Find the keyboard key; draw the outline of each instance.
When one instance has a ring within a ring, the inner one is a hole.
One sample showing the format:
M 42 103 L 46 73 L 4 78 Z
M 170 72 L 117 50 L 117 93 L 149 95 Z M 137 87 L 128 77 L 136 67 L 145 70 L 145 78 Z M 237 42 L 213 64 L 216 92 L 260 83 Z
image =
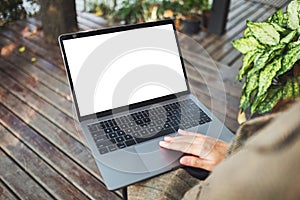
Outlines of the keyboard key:
M 166 129 L 170 128 L 171 127 L 170 124 L 166 123 L 166 125 L 165 123 L 163 127 Z
M 110 137 L 108 138 L 112 138 L 110 139 L 115 138 L 119 136 L 115 133 L 111 133 L 107 135 Z
M 138 132 L 136 132 L 132 134 L 133 136 L 137 138 L 138 137 L 142 137 L 142 135 Z
M 154 128 L 150 128 L 149 131 L 149 133 L 154 133 L 155 131 L 155 129 Z
M 140 127 L 145 128 L 147 127 L 147 124 L 141 124 Z
M 108 147 L 109 151 L 112 151 L 110 152 L 117 150 L 119 148 L 117 146 L 113 145 L 112 145 Z
M 125 135 L 125 132 L 122 130 L 118 130 L 117 133 L 118 137 L 119 136 Z
M 126 147 L 125 143 L 121 142 L 123 143 L 117 143 L 117 147 L 121 149 Z
M 135 122 L 132 122 L 128 123 L 128 126 L 131 127 L 135 125 Z
M 98 130 L 96 124 L 92 124 L 94 125 L 89 125 L 88 128 L 91 133 L 96 132 Z
M 117 131 L 121 129 L 117 126 L 115 126 L 111 128 L 115 131 Z
M 125 140 L 130 140 L 134 138 L 130 135 L 126 135 L 124 136 Z
M 113 139 L 110 139 L 109 141 L 114 144 L 116 143 L 116 141 L 113 137 Z
M 107 140 L 107 137 L 105 136 L 101 137 L 99 137 L 95 139 L 96 143 L 99 143 Z
M 142 129 L 138 126 L 137 126 L 133 127 L 133 129 L 134 131 L 138 131 Z
M 130 134 L 133 132 L 132 129 L 128 128 L 130 129 L 126 129 L 125 132 L 125 133 Z
M 136 120 L 136 124 L 140 125 L 143 124 L 143 121 L 139 119 L 140 120 Z
M 127 140 L 129 141 L 125 141 L 126 146 L 131 146 L 137 143 L 133 140 Z
M 143 121 L 145 123 L 147 123 L 151 121 L 150 118 L 144 118 Z
M 106 147 L 104 148 L 99 149 L 100 154 L 104 154 L 109 152 L 107 148 Z
M 148 130 L 146 129 L 141 131 L 140 130 L 140 134 L 143 136 L 147 136 L 145 135 L 149 134 Z
M 124 124 L 120 125 L 121 130 L 122 129 L 124 129 L 128 128 L 127 124 Z
M 124 141 L 125 139 L 122 137 L 118 137 L 114 139 L 117 141 L 115 142 L 119 143 Z
M 106 132 L 104 133 L 112 133 L 113 132 L 111 128 L 107 128 L 103 130 Z

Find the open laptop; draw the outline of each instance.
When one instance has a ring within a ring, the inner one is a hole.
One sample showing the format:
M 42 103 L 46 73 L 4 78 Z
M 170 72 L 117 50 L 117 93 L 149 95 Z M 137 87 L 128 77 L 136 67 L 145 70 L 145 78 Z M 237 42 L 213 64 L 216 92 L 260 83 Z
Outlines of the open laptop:
M 233 135 L 212 113 L 191 94 L 174 24 L 172 20 L 161 21 L 75 33 L 60 35 L 59 41 L 77 114 L 81 127 L 106 185 L 109 190 L 114 190 L 128 185 L 171 170 L 179 166 L 179 159 L 182 153 L 161 148 L 159 143 L 165 135 L 176 135 L 179 128 L 208 135 L 228 142 L 232 140 Z

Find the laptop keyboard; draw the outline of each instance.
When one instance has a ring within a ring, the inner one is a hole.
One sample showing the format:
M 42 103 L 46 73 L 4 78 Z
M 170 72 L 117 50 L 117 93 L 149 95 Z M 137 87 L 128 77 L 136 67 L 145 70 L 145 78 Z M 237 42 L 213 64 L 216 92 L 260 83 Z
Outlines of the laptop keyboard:
M 155 138 L 170 134 L 175 132 L 179 129 L 187 129 L 192 127 L 210 122 L 211 118 L 200 109 L 193 101 L 188 99 L 189 100 L 184 100 L 158 107 L 155 107 L 144 111 L 136 112 L 127 115 L 104 121 L 102 121 L 88 125 L 88 128 L 96 144 L 100 154 L 103 154 L 120 149 Z

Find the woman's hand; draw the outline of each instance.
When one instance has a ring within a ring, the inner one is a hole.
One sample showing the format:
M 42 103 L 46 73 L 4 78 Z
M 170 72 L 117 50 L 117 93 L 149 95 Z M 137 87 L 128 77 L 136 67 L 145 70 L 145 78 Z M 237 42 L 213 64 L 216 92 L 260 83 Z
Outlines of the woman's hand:
M 173 150 L 180 151 L 184 153 L 190 154 L 192 155 L 186 155 L 180 158 L 180 162 L 182 165 L 205 169 L 211 171 L 218 163 L 222 161 L 226 153 L 228 145 L 226 142 L 207 136 L 198 133 L 194 133 L 181 130 L 178 130 L 179 136 L 168 136 L 164 137 L 164 141 L 160 141 L 160 145 L 161 147 Z

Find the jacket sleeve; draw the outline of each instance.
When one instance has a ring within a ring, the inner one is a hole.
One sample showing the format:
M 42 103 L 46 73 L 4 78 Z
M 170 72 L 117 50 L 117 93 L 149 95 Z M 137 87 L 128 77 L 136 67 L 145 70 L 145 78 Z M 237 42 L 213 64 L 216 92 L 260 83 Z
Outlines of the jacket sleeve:
M 240 128 L 238 133 L 229 150 L 228 157 L 214 169 L 210 176 L 202 183 L 195 186 L 185 194 L 184 199 L 203 199 L 216 200 L 214 199 L 231 200 L 240 199 L 247 200 L 258 199 L 256 200 L 270 199 L 274 200 L 279 199 L 300 199 L 299 182 L 300 178 L 300 104 L 299 102 L 286 112 L 275 115 L 267 116 L 264 120 L 254 119 L 257 121 L 250 121 L 246 123 Z

